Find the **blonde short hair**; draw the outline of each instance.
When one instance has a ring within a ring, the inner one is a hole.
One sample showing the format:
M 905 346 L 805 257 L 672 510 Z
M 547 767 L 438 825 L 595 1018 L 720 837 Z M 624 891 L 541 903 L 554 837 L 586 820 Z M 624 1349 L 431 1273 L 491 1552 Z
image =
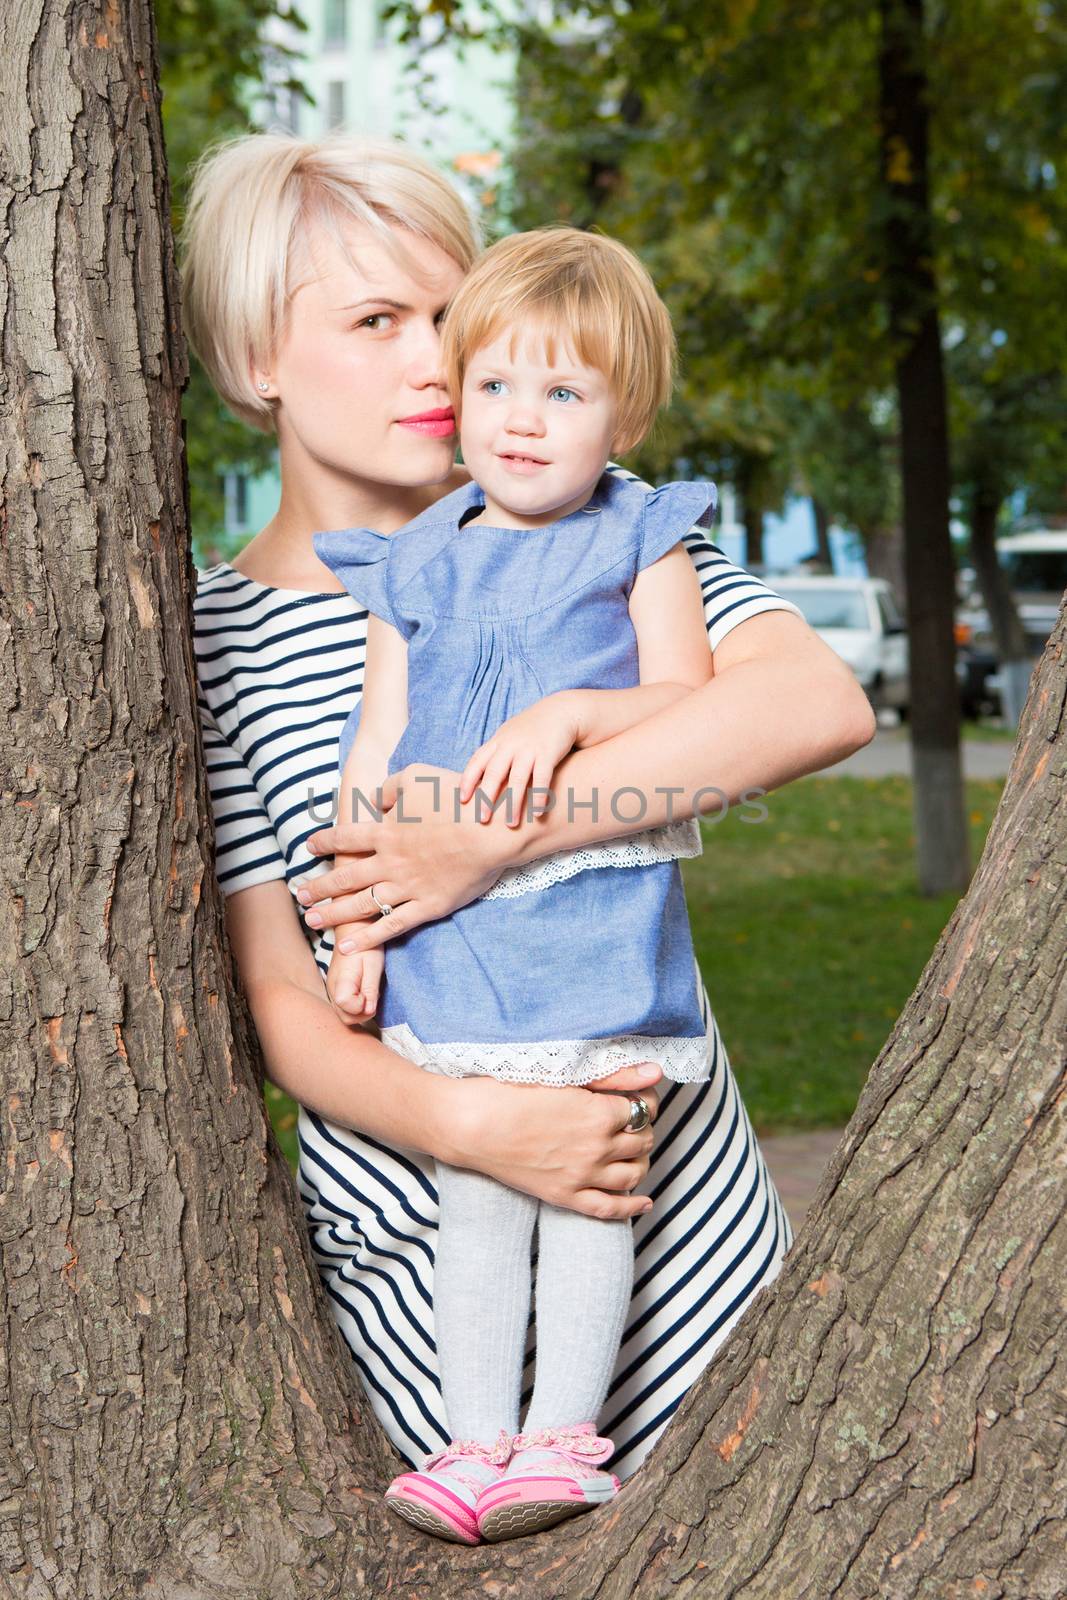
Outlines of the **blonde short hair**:
M 559 224 L 508 236 L 484 253 L 450 302 L 443 328 L 443 357 L 449 390 L 458 416 L 465 370 L 476 352 L 505 332 L 532 327 L 543 335 L 548 361 L 554 363 L 557 338 L 582 362 L 606 374 L 618 405 L 617 454 L 634 448 L 646 437 L 660 408 L 670 400 L 677 348 L 669 315 L 645 267 L 630 250 L 607 236 Z
M 393 228 L 399 227 L 432 242 L 467 270 L 481 248 L 477 225 L 459 193 L 432 165 L 397 142 L 335 134 L 315 141 L 284 134 L 257 133 L 236 138 L 205 153 L 195 168 L 182 233 L 184 318 L 189 339 L 223 400 L 239 418 L 267 433 L 274 429 L 273 404 L 255 393 L 250 364 L 268 367 L 282 332 L 297 273 L 306 269 L 306 234 L 311 224 L 322 224 L 343 247 L 340 225 L 352 220 L 369 227 L 410 267 Z

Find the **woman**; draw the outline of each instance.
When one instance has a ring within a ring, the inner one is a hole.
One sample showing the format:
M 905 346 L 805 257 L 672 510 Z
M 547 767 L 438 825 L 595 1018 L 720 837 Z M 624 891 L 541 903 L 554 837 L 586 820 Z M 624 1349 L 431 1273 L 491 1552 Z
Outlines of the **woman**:
M 376 1414 L 409 1465 L 447 1442 L 433 1343 L 434 1158 L 474 1168 L 546 1200 L 600 1217 L 635 1219 L 635 1279 L 629 1319 L 603 1418 L 620 1478 L 635 1470 L 756 1290 L 774 1278 L 793 1237 L 755 1141 L 704 996 L 716 1067 L 710 1082 L 655 1091 L 659 1068 L 628 1068 L 583 1090 L 429 1075 L 385 1048 L 369 1028 L 347 1028 L 330 1008 L 324 987 L 335 922 L 364 918 L 368 946 L 474 899 L 506 872 L 536 871 L 537 858 L 565 849 L 584 851 L 700 809 L 696 791 L 715 786 L 731 800 L 834 762 L 870 739 L 874 719 L 852 676 L 791 608 L 692 530 L 686 541 L 702 578 L 715 675 L 706 687 L 595 750 L 601 793 L 594 792 L 586 752 L 576 751 L 558 768 L 557 791 L 571 802 L 517 827 L 452 804 L 460 774 L 413 766 L 390 779 L 383 820 L 328 829 L 340 730 L 360 691 L 366 616 L 313 553 L 313 532 L 363 524 L 389 533 L 461 482 L 436 328 L 478 245 L 460 200 L 432 169 L 394 145 L 254 135 L 210 156 L 197 173 L 184 237 L 186 317 L 192 340 L 227 405 L 254 426 L 277 430 L 282 487 L 278 513 L 233 562 L 199 575 L 196 638 L 204 738 L 229 932 L 271 1080 L 299 1101 L 300 1189 L 323 1286 Z M 313 835 L 323 849 L 363 853 L 342 875 L 314 856 Z M 655 1138 L 630 1112 L 639 1090 L 655 1119 Z

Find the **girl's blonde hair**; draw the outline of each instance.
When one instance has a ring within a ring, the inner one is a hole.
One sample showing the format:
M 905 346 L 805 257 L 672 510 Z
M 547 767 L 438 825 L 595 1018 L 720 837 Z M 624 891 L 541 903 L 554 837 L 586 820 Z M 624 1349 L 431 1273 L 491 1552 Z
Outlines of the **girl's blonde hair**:
M 399 227 L 433 243 L 467 270 L 481 248 L 477 224 L 458 192 L 432 165 L 396 142 L 335 134 L 315 141 L 284 134 L 257 133 L 236 138 L 205 153 L 195 168 L 182 233 L 184 319 L 189 339 L 223 400 L 240 419 L 265 432 L 274 430 L 273 404 L 255 392 L 251 364 L 269 368 L 300 273 L 308 271 L 307 238 L 313 224 L 321 224 L 345 250 L 342 225 L 353 221 L 372 229 L 409 270 L 412 264 L 393 228 Z
M 508 236 L 483 254 L 450 303 L 443 326 L 443 357 L 450 394 L 458 417 L 465 371 L 475 353 L 507 330 L 514 336 L 531 328 L 543 336 L 548 363 L 555 363 L 557 340 L 584 364 L 606 374 L 618 405 L 617 454 L 635 448 L 649 432 L 659 409 L 671 398 L 677 347 L 669 315 L 645 267 L 630 250 L 607 236 L 559 224 Z

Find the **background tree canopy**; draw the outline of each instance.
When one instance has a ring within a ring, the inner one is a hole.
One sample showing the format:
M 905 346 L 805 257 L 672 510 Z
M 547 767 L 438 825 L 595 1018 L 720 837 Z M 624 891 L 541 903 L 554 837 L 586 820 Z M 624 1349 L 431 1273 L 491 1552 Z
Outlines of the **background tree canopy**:
M 206 148 L 254 128 L 252 109 L 257 91 L 261 91 L 269 70 L 273 84 L 298 94 L 306 94 L 298 75 L 299 62 L 266 37 L 267 23 L 276 18 L 303 30 L 305 25 L 298 13 L 278 0 L 154 0 L 163 119 L 170 178 L 173 228 L 180 228 L 192 166 Z M 190 514 L 194 537 L 219 526 L 223 518 L 222 473 L 239 465 L 253 471 L 266 469 L 273 455 L 274 439 L 242 424 L 220 403 L 197 359 L 190 353 L 190 379 L 183 400 L 190 495 Z
M 817 6 L 789 0 L 759 3 L 569 4 L 563 1 L 551 26 L 520 27 L 522 82 L 511 222 L 528 227 L 557 218 L 602 226 L 636 248 L 653 271 L 674 315 L 683 357 L 678 401 L 638 464 L 657 474 L 683 467 L 724 473 L 771 504 L 788 484 L 813 492 L 835 518 L 869 536 L 899 520 L 898 489 L 891 469 L 895 433 L 891 342 L 885 306 L 885 197 L 879 171 L 877 8 L 843 0 Z M 1066 416 L 1067 313 L 1047 296 L 1067 266 L 1064 183 L 1067 125 L 1060 113 L 1067 84 L 1067 18 L 1045 0 L 972 0 L 968 5 L 928 4 L 925 49 L 931 100 L 931 200 L 952 415 L 954 487 L 966 512 L 978 462 L 995 477 L 999 503 L 1019 490 L 1036 509 L 1062 505 L 1065 476 L 1057 445 Z

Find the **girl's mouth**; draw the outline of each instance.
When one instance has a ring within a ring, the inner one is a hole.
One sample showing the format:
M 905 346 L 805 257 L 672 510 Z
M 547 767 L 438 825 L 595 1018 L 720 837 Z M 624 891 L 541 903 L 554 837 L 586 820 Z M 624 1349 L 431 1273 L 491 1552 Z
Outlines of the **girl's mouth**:
M 551 464 L 534 456 L 516 453 L 502 453 L 499 458 L 508 470 L 521 474 L 531 474 Z

